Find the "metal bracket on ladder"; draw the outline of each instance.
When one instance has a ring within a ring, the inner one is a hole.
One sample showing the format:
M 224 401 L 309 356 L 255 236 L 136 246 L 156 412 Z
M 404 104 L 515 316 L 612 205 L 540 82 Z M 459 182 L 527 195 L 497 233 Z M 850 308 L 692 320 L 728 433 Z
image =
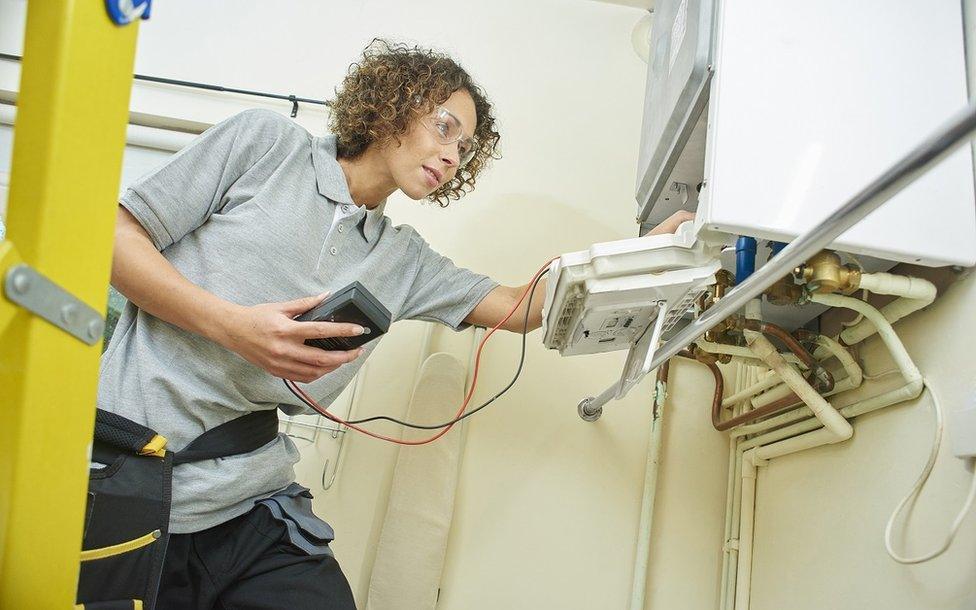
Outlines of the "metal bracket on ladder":
M 4 282 L 4 289 L 6 298 L 53 324 L 89 345 L 95 345 L 101 338 L 106 323 L 98 312 L 26 264 L 20 264 L 13 267 L 7 272 Z

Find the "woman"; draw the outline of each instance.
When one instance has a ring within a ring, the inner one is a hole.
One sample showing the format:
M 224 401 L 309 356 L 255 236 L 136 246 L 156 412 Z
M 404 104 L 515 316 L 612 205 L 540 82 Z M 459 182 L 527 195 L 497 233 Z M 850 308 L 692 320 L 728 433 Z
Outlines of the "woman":
M 332 105 L 331 136 L 314 137 L 287 119 L 267 111 L 246 111 L 214 126 L 162 168 L 132 185 L 121 198 L 111 283 L 129 299 L 103 359 L 97 406 L 166 436 L 170 450 L 184 448 L 204 432 L 255 413 L 298 412 L 300 405 L 279 378 L 304 382 L 309 393 L 325 405 L 337 397 L 379 341 L 350 352 L 328 352 L 304 345 L 305 338 L 362 334 L 354 324 L 296 322 L 292 318 L 316 305 L 325 293 L 359 280 L 398 319 L 424 319 L 460 329 L 469 324 L 493 326 L 508 313 L 525 287 L 504 287 L 487 277 L 456 266 L 432 250 L 411 226 L 395 227 L 383 213 L 386 198 L 395 191 L 445 205 L 469 191 L 498 149 L 491 104 L 466 72 L 449 57 L 417 47 L 377 42 L 351 67 Z M 169 540 L 158 597 L 158 608 L 355 608 L 350 588 L 329 549 L 332 528 L 311 514 L 309 491 L 293 482 L 297 448 L 282 434 L 253 450 L 180 464 L 173 469 Z M 528 328 L 540 326 L 543 285 L 538 286 Z M 510 318 L 506 330 L 521 331 L 523 311 Z M 674 217 L 655 231 L 672 231 L 685 217 Z

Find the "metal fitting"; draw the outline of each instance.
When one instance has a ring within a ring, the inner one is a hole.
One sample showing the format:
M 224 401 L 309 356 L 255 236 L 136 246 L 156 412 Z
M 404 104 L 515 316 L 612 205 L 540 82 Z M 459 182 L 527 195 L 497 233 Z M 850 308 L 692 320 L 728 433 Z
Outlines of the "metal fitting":
M 715 327 L 705 332 L 704 336 L 705 340 L 715 343 L 735 344 L 734 340 L 728 336 L 728 331 L 733 330 L 736 326 L 736 316 L 731 316 L 718 323 Z
M 780 279 L 764 292 L 768 302 L 774 305 L 782 306 L 798 304 L 803 294 L 803 287 L 795 283 L 792 275 L 788 275 Z
M 724 296 L 728 289 L 735 285 L 735 277 L 729 270 L 721 269 L 715 273 L 716 282 L 714 288 L 714 300 L 718 300 Z
M 693 344 L 688 350 L 690 352 L 688 356 L 704 364 L 709 365 L 718 363 L 727 364 L 731 361 L 732 356 L 728 354 L 717 354 L 706 351 Z
M 589 397 L 582 400 L 578 403 L 578 413 L 581 419 L 588 422 L 596 422 L 602 415 L 603 410 L 601 406 L 591 410 L 590 406 L 594 400 L 594 397 Z
M 812 293 L 824 294 L 838 292 L 848 294 L 854 291 L 859 287 L 861 275 L 860 269 L 852 265 L 842 265 L 840 258 L 836 253 L 825 249 L 813 257 L 794 271 L 795 275 L 807 284 L 808 290 Z

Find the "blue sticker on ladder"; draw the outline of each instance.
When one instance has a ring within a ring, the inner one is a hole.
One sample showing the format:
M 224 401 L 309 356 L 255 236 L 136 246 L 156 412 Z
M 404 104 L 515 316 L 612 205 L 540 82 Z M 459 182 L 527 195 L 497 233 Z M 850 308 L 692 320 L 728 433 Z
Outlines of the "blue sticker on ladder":
M 107 12 L 114 24 L 121 25 L 126 25 L 138 19 L 148 19 L 150 15 L 150 10 L 151 0 L 105 0 Z

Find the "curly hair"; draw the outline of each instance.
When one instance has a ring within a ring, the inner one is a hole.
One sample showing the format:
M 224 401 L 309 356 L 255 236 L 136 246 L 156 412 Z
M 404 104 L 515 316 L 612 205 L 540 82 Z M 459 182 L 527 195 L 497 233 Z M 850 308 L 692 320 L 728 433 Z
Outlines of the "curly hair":
M 342 83 L 336 90 L 336 98 L 328 103 L 331 109 L 329 129 L 337 138 L 338 157 L 352 159 L 362 154 L 370 144 L 399 140 L 399 136 L 406 133 L 415 120 L 430 113 L 458 90 L 466 90 L 474 100 L 477 118 L 474 134 L 477 148 L 473 158 L 456 172 L 454 177 L 429 195 L 427 199 L 444 207 L 473 189 L 477 178 L 491 160 L 501 158 L 497 148 L 500 136 L 496 129 L 491 103 L 466 71 L 447 55 L 417 46 L 374 39 L 365 49 L 360 60 L 350 66 Z

